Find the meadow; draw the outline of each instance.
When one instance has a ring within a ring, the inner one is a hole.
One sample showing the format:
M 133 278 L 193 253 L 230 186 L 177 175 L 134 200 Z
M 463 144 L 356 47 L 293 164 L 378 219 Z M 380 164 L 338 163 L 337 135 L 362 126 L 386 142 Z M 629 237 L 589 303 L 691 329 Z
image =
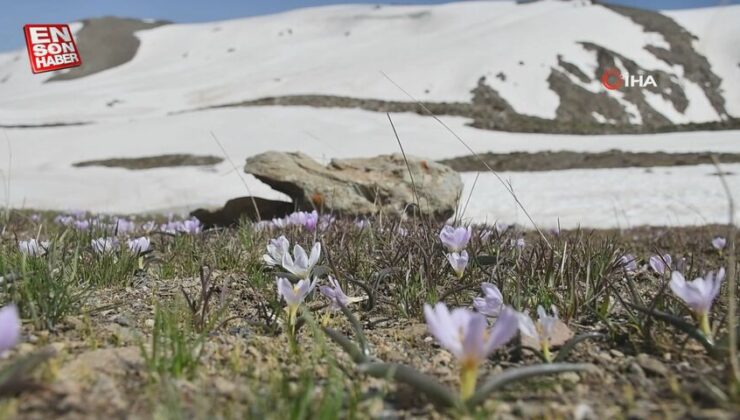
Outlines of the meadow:
M 735 271 L 734 229 L 718 225 L 617 230 L 553 230 L 542 232 L 501 224 L 467 226 L 455 220 L 447 225 L 421 217 L 342 218 L 299 211 L 283 219 L 255 223 L 246 221 L 230 229 L 205 229 L 195 220 L 20 211 L 8 211 L 0 226 L 0 418 L 450 418 L 731 418 L 738 413 L 737 356 L 729 328 L 735 298 L 730 289 Z

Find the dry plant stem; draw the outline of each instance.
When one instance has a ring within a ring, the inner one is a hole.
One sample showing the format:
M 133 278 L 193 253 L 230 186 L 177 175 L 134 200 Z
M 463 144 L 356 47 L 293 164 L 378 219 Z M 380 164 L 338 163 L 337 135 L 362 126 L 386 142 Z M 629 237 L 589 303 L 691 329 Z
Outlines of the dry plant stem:
M 233 169 L 237 174 L 246 188 L 252 202 L 254 208 L 257 221 L 261 221 L 262 219 L 255 199 L 250 189 L 248 184 L 244 178 L 241 172 L 235 164 L 221 143 L 213 132 L 211 130 L 210 134 L 221 150 L 225 157 L 229 162 Z
M 411 169 L 403 146 L 392 119 L 390 113 L 387 113 L 387 116 L 391 125 L 394 135 L 397 141 L 405 162 L 408 171 L 412 186 L 412 188 L 416 202 L 417 207 L 420 213 L 422 210 L 415 183 Z
M 740 367 L 738 364 L 737 352 L 736 307 L 737 303 L 735 298 L 736 288 L 736 229 L 734 219 L 735 208 L 734 204 L 734 200 L 726 180 L 721 169 L 718 158 L 714 155 L 711 156 L 723 187 L 727 196 L 729 210 L 729 214 L 727 238 L 729 247 L 728 264 L 728 272 L 727 270 L 728 282 L 727 304 L 728 310 L 727 323 L 729 343 L 729 350 L 728 354 L 730 359 L 731 373 L 732 378 L 730 386 L 730 395 L 736 396 L 736 391 L 740 385 Z
M 512 187 L 503 180 L 499 174 L 495 171 L 457 134 L 447 125 L 433 113 L 420 101 L 410 94 L 394 81 L 384 72 L 381 71 L 381 74 L 425 111 L 429 115 L 455 137 L 469 152 L 475 156 L 477 160 L 491 172 L 505 188 L 513 198 L 518 206 L 524 213 L 530 222 L 546 244 L 551 249 L 553 248 L 549 241 L 516 195 Z

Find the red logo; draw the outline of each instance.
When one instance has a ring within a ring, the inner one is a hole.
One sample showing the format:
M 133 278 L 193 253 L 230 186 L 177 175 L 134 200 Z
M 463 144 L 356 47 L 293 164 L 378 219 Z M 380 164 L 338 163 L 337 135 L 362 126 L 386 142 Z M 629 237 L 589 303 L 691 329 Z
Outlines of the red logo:
M 24 26 L 24 30 L 28 53 L 32 71 L 34 74 L 68 68 L 80 66 L 82 61 L 71 31 L 68 25 L 64 24 L 29 24 Z
M 601 82 L 603 86 L 607 89 L 612 90 L 616 90 L 620 88 L 624 85 L 624 78 L 621 73 L 619 69 L 611 67 L 613 68 L 606 68 L 601 77 Z

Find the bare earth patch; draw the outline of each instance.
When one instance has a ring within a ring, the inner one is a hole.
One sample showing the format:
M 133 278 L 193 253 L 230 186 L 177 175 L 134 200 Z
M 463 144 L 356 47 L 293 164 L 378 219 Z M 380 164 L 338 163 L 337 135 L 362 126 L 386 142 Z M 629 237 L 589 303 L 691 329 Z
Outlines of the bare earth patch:
M 443 160 L 439 162 L 459 172 L 466 172 L 487 171 L 486 166 L 480 162 L 479 158 L 483 160 L 490 168 L 496 171 L 545 171 L 575 169 L 595 169 L 643 167 L 689 166 L 712 163 L 710 152 L 698 153 L 635 152 L 629 152 L 617 150 L 610 150 L 605 152 L 595 153 L 588 153 L 568 151 L 545 151 L 532 153 L 526 152 L 500 153 L 485 153 L 474 156 L 470 155 Z M 740 162 L 740 154 L 734 153 L 721 153 L 716 155 L 722 163 L 735 163 Z
M 194 166 L 209 166 L 218 164 L 222 162 L 223 158 L 205 155 L 199 156 L 188 154 L 169 154 L 156 156 L 129 158 L 116 158 L 78 162 L 73 164 L 74 167 L 84 167 L 97 166 L 113 168 L 123 168 L 131 170 L 140 170 L 171 167 Z

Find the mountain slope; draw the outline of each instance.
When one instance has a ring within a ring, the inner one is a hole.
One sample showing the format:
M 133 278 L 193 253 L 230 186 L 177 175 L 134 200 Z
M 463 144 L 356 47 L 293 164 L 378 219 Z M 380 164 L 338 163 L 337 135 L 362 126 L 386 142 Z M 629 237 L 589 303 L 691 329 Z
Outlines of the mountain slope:
M 107 70 L 71 80 L 48 81 L 50 76 L 31 75 L 23 51 L 0 55 L 0 125 L 65 123 L 147 118 L 210 107 L 284 101 L 312 106 L 358 107 L 357 100 L 376 100 L 376 110 L 386 110 L 391 100 L 404 111 L 415 111 L 416 104 L 383 76 L 381 72 L 438 113 L 469 117 L 477 127 L 521 131 L 577 131 L 579 126 L 611 126 L 610 131 L 630 131 L 634 125 L 656 130 L 669 125 L 718 121 L 740 116 L 740 95 L 728 83 L 740 77 L 736 45 L 740 42 L 740 5 L 661 14 L 592 4 L 587 1 L 543 1 L 525 4 L 498 2 L 458 2 L 439 6 L 339 6 L 304 9 L 276 15 L 202 24 L 173 24 L 135 32 L 141 43 L 131 60 Z M 604 68 L 612 66 L 633 74 L 640 71 L 656 76 L 657 88 L 607 91 L 598 80 Z M 702 22 L 712 21 L 711 32 L 704 32 Z

